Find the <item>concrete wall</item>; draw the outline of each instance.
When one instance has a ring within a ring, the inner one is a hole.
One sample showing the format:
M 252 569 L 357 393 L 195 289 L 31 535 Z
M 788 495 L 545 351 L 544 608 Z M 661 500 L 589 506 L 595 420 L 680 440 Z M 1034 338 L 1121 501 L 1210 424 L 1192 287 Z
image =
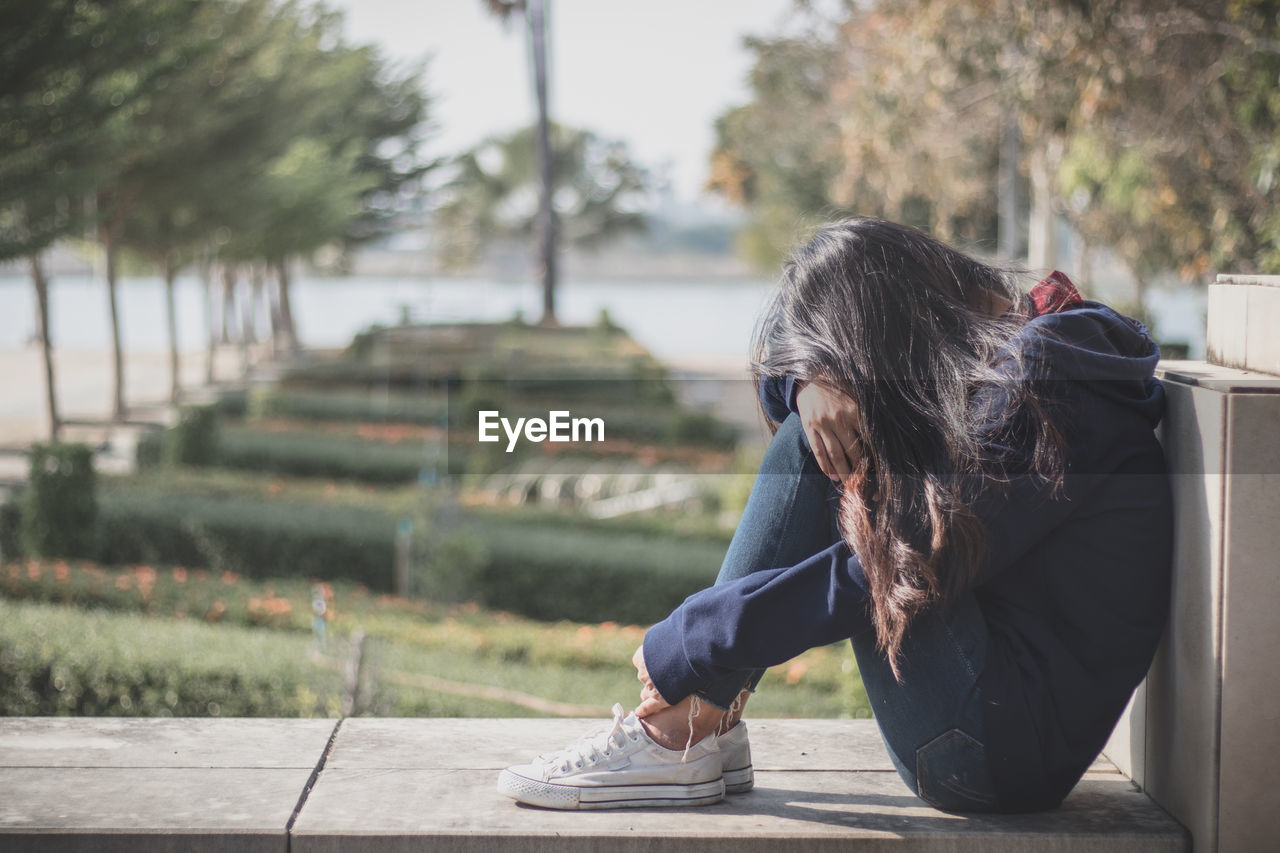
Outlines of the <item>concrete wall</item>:
M 1212 357 L 1254 367 L 1254 371 L 1203 362 L 1169 362 L 1162 366 L 1169 407 L 1161 433 L 1173 476 L 1176 524 L 1173 600 L 1169 628 L 1150 672 L 1104 752 L 1156 800 L 1191 830 L 1196 853 L 1247 853 L 1275 848 L 1280 807 L 1280 776 L 1275 763 L 1280 755 L 1280 497 L 1280 378 L 1255 371 L 1264 364 L 1280 374 L 1280 277 L 1221 277 L 1210 293 L 1209 352 Z

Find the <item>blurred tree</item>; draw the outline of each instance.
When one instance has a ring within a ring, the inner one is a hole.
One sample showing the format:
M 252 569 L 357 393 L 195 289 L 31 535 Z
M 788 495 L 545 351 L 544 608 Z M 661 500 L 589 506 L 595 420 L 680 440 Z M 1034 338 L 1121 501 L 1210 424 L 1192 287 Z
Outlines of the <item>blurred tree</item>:
M 1087 245 L 1111 245 L 1132 269 L 1139 302 L 1144 281 L 1170 270 L 1197 281 L 1212 264 L 1242 271 L 1280 269 L 1280 214 L 1275 213 L 1280 157 L 1280 4 L 1272 0 L 1197 0 L 1172 4 L 1158 0 L 1053 0 L 1035 5 L 1006 0 L 953 0 L 850 2 L 825 20 L 809 5 L 810 34 L 754 44 L 753 100 L 720 117 L 710 187 L 749 207 L 757 234 L 764 225 L 775 233 L 755 259 L 771 260 L 804 218 L 839 207 L 906 220 L 949 238 L 986 243 L 999 220 L 999 245 L 1007 257 L 1022 241 L 1014 222 L 1028 193 L 1028 261 L 1034 268 L 1056 264 L 1055 219 L 1065 217 Z
M 933 40 L 946 44 L 949 63 L 1001 81 L 1002 97 L 1018 116 L 1030 149 L 1028 159 L 1033 192 L 1032 265 L 1052 260 L 1052 213 L 1064 215 L 1086 243 L 1112 246 L 1130 268 L 1135 285 L 1131 308 L 1141 310 L 1145 283 L 1159 273 L 1176 272 L 1186 281 L 1199 281 L 1213 264 L 1244 272 L 1280 268 L 1266 248 L 1276 240 L 1274 163 L 1280 108 L 1280 27 L 1276 26 L 1279 4 L 1265 0 L 1203 0 L 1173 4 L 1157 0 L 1097 0 L 1086 4 L 1065 0 L 1041 4 L 959 0 L 987 18 L 987 28 L 1006 40 L 998 51 L 974 49 L 973 41 L 954 31 L 937 33 Z
M 1172 8 L 1152 0 L 1116 0 L 1092 7 L 1092 55 L 1097 66 L 1084 79 L 1059 182 L 1072 223 L 1087 237 L 1116 246 L 1140 285 L 1154 273 L 1175 270 L 1187 281 L 1200 280 L 1213 265 L 1239 272 L 1280 271 L 1276 170 L 1280 120 L 1280 4 L 1273 2 L 1187 2 Z
M 990 245 L 996 233 L 997 212 L 995 188 L 1005 110 L 997 81 L 945 60 L 944 52 L 957 36 L 966 38 L 968 52 L 985 55 L 1000 49 L 999 37 L 976 10 L 958 3 L 886 4 L 853 9 L 834 37 L 838 72 L 831 94 L 835 113 L 840 116 L 840 168 L 832 183 L 833 198 L 840 206 L 903 221 L 948 240 Z
M 1194 254 L 1207 236 L 1206 224 L 1211 217 L 1206 210 L 1183 199 L 1158 174 L 1150 148 L 1136 144 L 1113 150 L 1109 139 L 1080 132 L 1072 137 L 1058 176 L 1070 220 L 1085 241 L 1107 244 L 1122 258 L 1130 272 L 1134 285 L 1126 309 L 1140 314 L 1148 283 L 1157 275 L 1167 271 L 1191 250 Z
M 746 47 L 756 55 L 750 78 L 753 101 L 719 116 L 707 188 L 748 209 L 752 216 L 740 239 L 746 258 L 763 269 L 775 268 L 796 239 L 797 231 L 835 209 L 834 181 L 842 169 L 840 119 L 831 100 L 842 71 L 838 52 L 830 38 L 813 32 L 803 37 L 772 39 L 746 39 Z
M 355 243 L 382 235 L 417 197 L 423 176 L 433 165 L 418 155 L 428 107 L 419 70 L 403 73 L 390 69 L 372 48 L 352 48 L 341 43 L 341 17 L 318 6 L 272 0 L 15 0 L 0 7 L 0 259 L 27 255 L 30 261 L 45 355 L 50 421 L 55 434 L 58 427 L 48 320 L 48 287 L 39 252 L 61 237 L 96 230 L 105 252 L 115 379 L 113 415 L 125 416 L 123 353 L 118 316 L 117 271 L 122 247 L 148 256 L 160 268 L 166 284 L 173 396 L 179 391 L 173 281 L 181 266 L 218 248 L 242 260 L 268 261 L 279 270 L 278 300 L 289 340 L 296 343 L 288 300 L 287 259 L 329 242 Z
M 424 178 L 442 163 L 437 159 L 423 159 L 422 144 L 433 128 L 430 118 L 430 99 L 425 93 L 424 83 L 425 67 L 419 66 L 403 69 L 392 67 L 371 47 L 349 51 L 353 66 L 347 78 L 353 84 L 342 113 L 331 120 L 333 145 L 348 146 L 353 140 L 356 157 L 353 172 L 364 185 L 359 213 L 347 223 L 344 239 L 347 246 L 354 246 L 383 237 L 395 229 L 399 216 L 418 210 L 425 198 Z
M 104 251 L 113 355 L 113 417 L 121 421 L 126 415 L 123 349 L 119 318 L 118 274 L 121 250 L 126 244 L 125 224 L 135 215 L 145 215 L 159 222 L 157 233 L 170 243 L 165 249 L 170 305 L 172 301 L 172 273 L 177 261 L 169 255 L 188 221 L 157 208 L 156 199 L 147 197 L 151 188 L 160 187 L 175 197 L 187 170 L 187 160 L 172 153 L 202 140 L 198 133 L 204 129 L 196 119 L 205 115 L 181 98 L 183 92 L 191 94 L 190 80 L 200 74 L 210 89 L 218 88 L 226 74 L 227 54 L 218 54 L 227 26 L 234 33 L 261 17 L 269 0 L 206 0 L 197 4 L 184 0 L 165 0 L 147 4 L 151 17 L 139 23 L 147 41 L 157 45 L 164 63 L 163 70 L 151 73 L 145 97 L 136 108 L 108 126 L 96 141 L 94 155 L 103 167 L 95 182 L 94 193 L 98 238 Z M 156 31 L 159 21 L 168 21 L 169 30 Z
M 165 277 L 169 322 L 172 396 L 177 397 L 179 372 L 173 292 L 177 269 L 213 245 L 224 262 L 248 265 L 251 290 L 240 327 L 242 344 L 253 341 L 253 304 L 264 296 L 266 266 L 277 271 L 272 314 L 273 345 L 298 346 L 289 293 L 288 265 L 292 256 L 308 254 L 328 243 L 351 243 L 384 235 L 414 195 L 431 164 L 423 162 L 417 150 L 427 111 L 419 71 L 404 75 L 391 71 L 372 48 L 346 46 L 341 39 L 341 17 L 326 10 L 252 0 L 216 6 L 218 42 L 165 91 L 154 122 L 136 121 L 131 129 L 136 137 L 150 141 L 148 155 L 134 155 L 129 168 L 116 176 L 117 186 L 128 188 L 133 204 L 113 211 L 121 220 L 120 241 L 152 257 Z
M 285 105 L 280 93 L 287 63 L 280 54 L 294 33 L 292 8 L 273 9 L 268 0 L 211 3 L 188 19 L 190 56 L 181 70 L 152 99 L 150 109 L 130 120 L 115 172 L 98 190 L 110 200 L 102 228 L 111 273 L 117 267 L 112 255 L 121 248 L 133 249 L 155 263 L 164 281 L 170 368 L 170 399 L 176 402 L 181 390 L 174 282 L 180 269 L 192 260 L 218 228 L 236 220 L 227 200 L 237 187 L 251 184 L 288 142 L 288 134 L 274 118 Z
M 384 237 L 398 226 L 400 217 L 420 209 L 425 195 L 424 177 L 440 163 L 422 158 L 421 144 L 430 129 L 429 100 L 424 91 L 422 67 L 401 70 L 389 66 L 374 48 L 344 46 L 337 38 L 341 18 L 321 12 L 311 22 L 305 39 L 295 38 L 292 43 L 310 45 L 288 61 L 288 107 L 277 112 L 277 123 L 288 130 L 289 145 L 246 191 L 230 245 L 223 247 L 227 257 L 263 261 L 275 272 L 275 309 L 271 314 L 289 349 L 298 347 L 298 334 L 292 309 L 290 267 L 293 257 L 310 255 L 326 244 L 339 244 L 348 249 Z
M 444 189 L 446 197 L 437 210 L 445 263 L 456 266 L 476 261 L 483 246 L 498 240 L 525 240 L 538 229 L 541 173 L 531 140 L 537 128 L 526 128 L 504 137 L 493 137 L 455 159 L 453 176 Z M 567 240 L 589 248 L 621 233 L 643 229 L 645 220 L 640 206 L 649 185 L 649 173 L 632 161 L 625 143 L 603 139 L 588 131 L 552 124 L 555 218 L 560 222 Z
M 186 60 L 171 47 L 186 18 L 208 0 L 170 0 L 163 5 L 139 0 L 10 0 L 0 10 L 0 258 L 11 258 L 37 251 L 84 227 L 79 200 L 108 167 L 97 155 L 111 129 L 149 108 L 149 98 Z M 21 217 L 13 211 L 14 202 L 25 202 Z
M 39 331 L 42 343 L 51 438 L 56 440 L 60 425 L 54 381 L 47 281 L 40 255 L 55 240 L 82 232 L 93 221 L 83 202 L 109 167 L 102 145 L 116 128 L 149 108 L 149 99 L 186 60 L 173 46 L 186 18 L 204 5 L 205 0 L 170 0 L 162 5 L 142 0 L 14 0 L 0 7 L 0 259 L 27 256 L 37 297 Z
M 1277 140 L 1278 35 L 1276 2 L 1208 0 L 1170 4 L 1161 0 L 1058 0 L 1037 5 L 1004 0 L 937 0 L 944 5 L 966 7 L 986 20 L 984 30 L 1003 40 L 996 50 L 962 27 L 935 31 L 930 40 L 946 47 L 942 58 L 950 65 L 999 82 L 1002 100 L 1019 117 L 1032 190 L 1031 266 L 1054 264 L 1053 217 L 1062 214 L 1086 243 L 1111 246 L 1130 267 L 1135 284 L 1132 309 L 1140 310 L 1145 282 L 1161 272 L 1177 272 L 1187 281 L 1199 280 L 1212 263 L 1247 271 L 1265 263 L 1266 221 L 1276 201 L 1266 182 L 1263 152 Z
M 543 315 L 541 321 L 544 325 L 555 325 L 555 293 L 557 278 L 559 228 L 553 197 L 557 182 L 548 99 L 548 76 L 546 55 L 545 0 L 482 0 L 489 10 L 505 22 L 517 11 L 524 13 L 528 30 L 531 69 L 533 74 L 537 113 L 535 129 L 538 203 L 536 222 L 543 295 Z

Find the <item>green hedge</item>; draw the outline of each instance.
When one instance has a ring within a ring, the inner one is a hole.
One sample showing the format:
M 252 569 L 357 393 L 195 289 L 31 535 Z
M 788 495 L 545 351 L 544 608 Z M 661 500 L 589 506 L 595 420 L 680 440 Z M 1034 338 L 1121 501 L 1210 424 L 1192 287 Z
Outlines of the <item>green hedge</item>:
M 474 582 L 474 596 L 483 605 L 546 620 L 611 621 L 629 624 L 648 624 L 661 620 L 687 596 L 713 583 L 724 554 L 723 544 L 685 539 L 658 539 L 650 536 L 519 524 L 478 524 L 473 521 L 467 527 L 485 548 Z
M 21 500 L 11 499 L 0 504 L 0 558 L 7 560 L 22 556 L 24 552 L 21 542 Z
M 352 436 L 318 434 L 307 432 L 267 432 L 231 428 L 223 430 L 217 462 L 222 467 L 268 473 L 358 480 L 363 482 L 393 484 L 417 481 L 422 468 L 430 466 L 432 449 L 423 442 L 383 443 Z
M 248 413 L 250 392 L 244 388 L 225 388 L 216 391 L 214 405 L 218 411 L 224 418 L 235 419 L 243 419 Z
M 104 564 L 171 564 L 231 571 L 251 577 L 290 577 L 352 580 L 376 589 L 390 588 L 394 553 L 394 521 L 381 512 L 354 507 L 260 501 L 231 496 L 213 497 L 188 494 L 143 493 L 117 487 L 104 493 L 100 511 L 103 543 L 97 559 Z
M 163 465 L 207 465 L 216 464 L 220 452 L 222 411 L 218 403 L 203 405 L 189 405 L 182 408 L 178 422 L 170 429 L 154 429 L 139 436 L 135 449 L 135 460 L 139 469 L 150 469 Z
M 168 430 L 158 428 L 141 433 L 138 437 L 135 447 L 135 462 L 138 470 L 149 470 L 157 468 L 165 463 L 165 458 Z
M 371 441 L 352 435 L 335 435 L 302 431 L 270 432 L 240 427 L 226 427 L 219 430 L 216 453 L 201 458 L 201 465 L 248 471 L 306 477 L 325 477 L 381 484 L 401 484 L 415 481 L 431 461 L 429 448 L 421 441 L 391 443 Z M 141 470 L 154 470 L 164 459 L 175 460 L 176 451 L 172 450 L 174 432 L 154 432 L 142 437 L 137 446 L 137 463 Z
M 258 417 L 275 417 L 302 420 L 406 423 L 427 425 L 444 424 L 448 413 L 447 396 L 442 393 L 418 393 L 367 391 L 304 390 L 275 389 L 251 394 L 248 413 Z
M 183 406 L 179 421 L 167 434 L 164 444 L 164 456 L 169 463 L 183 465 L 211 465 L 218 459 L 220 448 L 220 435 L 219 412 L 215 405 Z
M 662 379 L 666 375 L 663 366 L 633 340 L 607 321 L 593 326 L 550 328 L 513 323 L 491 324 L 451 324 L 436 326 L 373 328 L 357 335 L 342 356 L 290 366 L 284 377 L 287 384 L 304 384 L 421 387 L 481 378 L 540 379 L 546 377 L 581 379 Z
M 305 635 L 227 626 L 214 627 L 193 621 L 173 622 L 97 611 L 89 612 L 52 605 L 9 602 L 0 598 L 0 715 L 195 716 L 331 716 L 340 712 L 343 679 L 338 667 L 318 666 L 309 659 L 314 642 Z
M 85 444 L 36 445 L 31 451 L 29 480 L 21 505 L 21 542 L 24 551 L 35 555 L 90 556 L 96 551 L 97 476 L 94 468 L 92 450 Z
M 539 618 L 648 623 L 662 618 L 688 595 L 713 582 L 724 552 L 724 543 L 683 537 L 672 538 L 563 525 L 533 524 L 463 515 L 449 529 L 440 529 L 440 537 L 457 538 L 459 534 L 479 547 L 467 547 L 468 576 L 421 577 L 421 589 L 444 588 L 488 606 Z M 231 571 L 254 578 L 287 577 L 352 580 L 377 590 L 390 590 L 393 580 L 395 520 L 382 512 L 349 506 L 281 503 L 241 497 L 137 492 L 118 487 L 105 494 L 101 509 L 103 545 L 99 560 L 107 564 L 174 564 Z

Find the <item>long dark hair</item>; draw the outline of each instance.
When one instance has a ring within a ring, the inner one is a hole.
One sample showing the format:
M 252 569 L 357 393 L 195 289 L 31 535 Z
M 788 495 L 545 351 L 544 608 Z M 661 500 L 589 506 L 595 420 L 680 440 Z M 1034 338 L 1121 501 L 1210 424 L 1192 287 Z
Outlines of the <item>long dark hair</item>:
M 1017 273 L 978 261 L 914 229 L 872 218 L 853 218 L 825 225 L 785 263 L 781 285 L 756 330 L 752 366 L 756 378 L 790 376 L 808 382 L 819 380 L 851 398 L 860 418 L 853 474 L 844 481 L 840 512 L 841 533 L 862 564 L 870 588 L 872 617 L 880 647 L 899 678 L 901 642 L 912 619 L 927 606 L 947 600 L 971 586 L 985 549 L 984 530 L 970 506 L 978 490 L 1008 482 L 1011 457 L 998 458 L 990 448 L 1015 445 L 1018 470 L 1060 485 L 1063 472 L 1062 437 L 1044 400 L 1037 394 L 1031 365 L 1010 370 L 1007 360 L 1021 357 L 1008 343 L 1024 327 L 1028 314 L 1019 308 L 993 317 L 992 304 L 1020 303 Z M 1011 435 L 991 436 L 992 426 Z

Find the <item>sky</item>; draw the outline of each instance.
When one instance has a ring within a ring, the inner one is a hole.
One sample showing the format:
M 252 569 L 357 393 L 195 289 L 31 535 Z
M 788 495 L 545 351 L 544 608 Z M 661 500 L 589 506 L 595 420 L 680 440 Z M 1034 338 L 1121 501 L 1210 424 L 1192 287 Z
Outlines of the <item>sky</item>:
M 705 181 L 716 116 L 748 99 L 747 77 L 751 56 L 742 46 L 743 35 L 771 36 L 781 33 L 795 0 L 548 0 L 551 111 L 554 120 L 628 142 L 634 159 L 657 172 L 667 172 L 677 200 L 694 202 Z M 327 5 L 345 12 L 347 37 L 354 43 L 377 43 L 394 60 L 409 62 L 428 57 L 426 79 L 437 127 L 430 149 L 436 155 L 456 154 L 490 135 L 511 131 L 534 120 L 534 99 L 523 25 L 517 17 L 506 26 L 487 12 L 483 0 L 328 0 Z

